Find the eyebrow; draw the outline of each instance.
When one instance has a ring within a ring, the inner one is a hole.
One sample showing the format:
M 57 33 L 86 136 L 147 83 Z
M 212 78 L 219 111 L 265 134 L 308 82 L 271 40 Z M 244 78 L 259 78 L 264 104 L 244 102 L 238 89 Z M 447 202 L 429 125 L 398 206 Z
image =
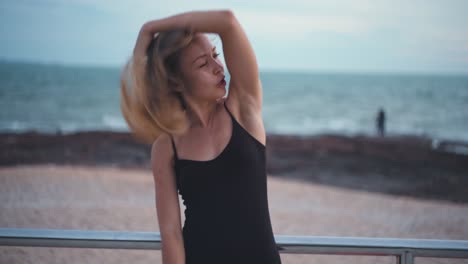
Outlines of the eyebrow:
M 193 60 L 192 64 L 199 59 L 205 56 L 207 56 L 207 54 L 204 54 L 199 56 Z M 216 46 L 214 47 L 213 47 L 212 51 L 215 51 L 216 50 Z

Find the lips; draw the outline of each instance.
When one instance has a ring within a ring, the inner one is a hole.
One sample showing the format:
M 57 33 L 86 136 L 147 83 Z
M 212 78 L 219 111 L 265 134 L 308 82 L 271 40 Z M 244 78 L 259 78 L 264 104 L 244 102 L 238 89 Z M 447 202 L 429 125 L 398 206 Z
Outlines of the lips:
M 227 84 L 226 83 L 224 76 L 223 77 L 218 83 L 219 86 Z

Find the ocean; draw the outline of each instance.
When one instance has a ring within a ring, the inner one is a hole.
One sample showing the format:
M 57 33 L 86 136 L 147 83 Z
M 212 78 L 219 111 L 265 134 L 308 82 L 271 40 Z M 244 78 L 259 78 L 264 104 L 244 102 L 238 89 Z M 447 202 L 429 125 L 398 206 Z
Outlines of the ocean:
M 376 135 L 376 114 L 382 106 L 386 116 L 386 133 L 390 135 L 412 135 L 427 136 L 435 139 L 468 141 L 468 75 L 390 74 L 376 73 L 262 72 L 261 77 L 263 88 L 263 119 L 267 133 L 305 135 L 315 135 L 327 133 L 347 135 Z M 2 61 L 0 65 L 0 132 L 22 132 L 32 130 L 45 133 L 70 132 L 94 130 L 129 131 L 120 111 L 119 84 L 120 68 L 111 68 L 55 65 Z

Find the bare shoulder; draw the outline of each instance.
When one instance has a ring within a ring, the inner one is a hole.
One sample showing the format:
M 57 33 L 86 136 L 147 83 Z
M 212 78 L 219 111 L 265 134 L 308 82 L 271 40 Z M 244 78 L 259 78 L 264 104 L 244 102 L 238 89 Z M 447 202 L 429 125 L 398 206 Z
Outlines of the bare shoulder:
M 170 135 L 163 133 L 153 142 L 151 149 L 151 161 L 152 167 L 156 177 L 159 175 L 167 175 L 167 173 L 157 173 L 160 172 L 167 172 L 170 170 L 173 160 L 173 152 L 171 140 Z
M 167 134 L 161 134 L 152 144 L 151 154 L 152 166 L 155 188 L 155 199 L 158 222 L 161 235 L 164 244 L 169 243 L 172 245 L 172 241 L 182 241 L 182 234 L 179 199 L 178 198 L 177 187 L 173 165 L 173 155 L 171 145 L 171 137 Z M 167 237 L 175 237 L 177 240 L 169 239 L 168 241 Z M 180 242 L 178 245 L 183 246 Z
M 166 133 L 162 133 L 152 144 L 151 152 L 152 158 L 158 157 L 162 157 L 167 156 L 166 158 L 170 156 L 171 148 L 171 140 L 170 135 Z

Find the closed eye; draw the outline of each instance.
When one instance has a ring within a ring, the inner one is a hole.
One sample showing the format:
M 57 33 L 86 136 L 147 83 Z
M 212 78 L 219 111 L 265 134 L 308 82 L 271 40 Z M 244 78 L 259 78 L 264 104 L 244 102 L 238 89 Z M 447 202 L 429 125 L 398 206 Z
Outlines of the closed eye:
M 199 69 L 200 68 L 201 68 L 207 65 L 209 63 L 205 62 L 204 64 L 200 65 Z M 219 53 L 215 53 L 214 56 L 214 58 L 217 58 L 220 54 Z

